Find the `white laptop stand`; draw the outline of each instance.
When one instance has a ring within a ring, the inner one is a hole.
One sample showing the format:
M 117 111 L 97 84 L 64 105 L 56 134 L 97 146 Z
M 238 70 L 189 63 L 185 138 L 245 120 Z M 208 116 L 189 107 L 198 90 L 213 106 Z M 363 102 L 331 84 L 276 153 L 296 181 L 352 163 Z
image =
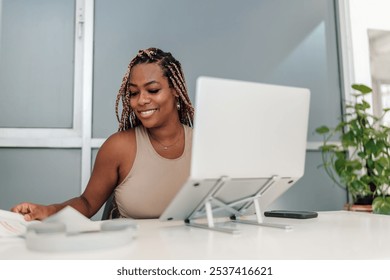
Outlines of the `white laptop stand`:
M 260 197 L 276 182 L 281 178 L 278 176 L 274 176 L 268 179 L 264 185 L 260 186 L 258 191 L 254 194 L 239 199 L 233 202 L 227 203 L 220 200 L 217 195 L 226 185 L 226 184 L 231 178 L 224 176 L 219 179 L 216 182 L 209 193 L 201 203 L 185 221 L 186 225 L 201 228 L 223 232 L 232 233 L 239 233 L 238 229 L 233 229 L 221 226 L 217 226 L 214 222 L 214 214 L 223 210 L 231 213 L 230 221 L 237 223 L 249 224 L 253 225 L 271 227 L 286 229 L 291 229 L 292 227 L 288 225 L 263 222 L 263 212 L 260 206 Z M 251 205 L 253 204 L 255 208 L 256 220 L 243 220 L 238 218 L 245 216 L 246 212 Z M 206 216 L 208 224 L 204 223 L 195 222 L 195 220 Z

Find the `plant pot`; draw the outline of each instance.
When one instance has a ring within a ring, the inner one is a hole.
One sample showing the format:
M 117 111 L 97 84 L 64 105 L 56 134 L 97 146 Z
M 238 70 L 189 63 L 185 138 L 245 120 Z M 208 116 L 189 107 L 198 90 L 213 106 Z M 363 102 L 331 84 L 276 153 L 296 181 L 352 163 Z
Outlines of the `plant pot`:
M 371 206 L 373 202 L 373 196 L 371 195 L 367 196 L 357 196 L 354 202 L 354 204 L 359 205 L 369 205 Z
M 350 211 L 363 212 L 367 212 L 372 213 L 372 205 L 362 204 L 345 204 L 344 207 L 344 209 Z

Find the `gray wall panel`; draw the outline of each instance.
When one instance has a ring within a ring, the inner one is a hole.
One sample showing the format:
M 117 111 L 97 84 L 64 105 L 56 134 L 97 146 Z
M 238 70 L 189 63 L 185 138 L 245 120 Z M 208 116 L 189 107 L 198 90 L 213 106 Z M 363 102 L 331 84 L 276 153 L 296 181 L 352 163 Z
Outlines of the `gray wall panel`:
M 314 134 L 315 128 L 323 124 L 334 125 L 341 114 L 341 96 L 338 63 L 334 2 L 326 0 L 311 1 L 307 0 L 288 1 L 284 0 L 259 0 L 231 1 L 221 0 L 207 1 L 175 0 L 155 1 L 117 0 L 114 5 L 110 2 L 102 0 L 95 0 L 94 94 L 93 121 L 93 136 L 105 138 L 117 129 L 117 122 L 114 115 L 114 102 L 121 80 L 129 61 L 136 53 L 138 49 L 155 46 L 171 52 L 182 62 L 189 88 L 191 99 L 194 100 L 195 84 L 197 76 L 204 75 L 310 88 L 312 94 L 308 134 L 308 141 L 321 141 L 320 137 Z M 311 168 L 322 163 L 318 152 L 308 153 L 307 170 L 303 179 L 280 199 L 276 206 L 290 208 L 316 208 L 324 210 L 341 209 L 345 201 L 345 194 L 343 190 L 331 187 L 332 183 L 316 169 Z
M 319 137 L 313 134 L 314 128 L 325 123 L 332 125 L 340 114 L 340 93 L 335 20 L 333 1 L 324 0 L 316 1 L 300 0 L 292 1 L 280 0 L 276 1 L 262 0 L 229 1 L 221 0 L 207 1 L 175 0 L 155 1 L 117 0 L 114 6 L 110 1 L 97 0 L 95 6 L 95 31 L 93 137 L 106 137 L 116 130 L 117 124 L 114 114 L 114 101 L 124 72 L 130 59 L 135 55 L 138 49 L 152 46 L 156 46 L 172 52 L 183 64 L 192 100 L 194 96 L 196 78 L 200 75 L 205 75 L 295 86 L 308 87 L 312 93 L 310 120 L 308 137 L 309 141 L 319 141 Z
M 322 168 L 318 168 L 319 164 L 321 161 L 321 152 L 311 151 L 306 154 L 305 175 L 269 207 L 273 209 L 304 210 L 319 211 L 342 210 L 347 199 L 347 195 L 345 190 L 335 185 L 325 173 Z
M 0 127 L 38 128 L 71 128 L 73 124 L 73 79 L 74 57 L 74 16 L 75 6 L 74 1 L 64 0 L 3 0 L 0 14 Z
M 64 201 L 80 194 L 81 166 L 81 151 L 78 149 L 46 149 L 0 148 L 0 209 L 8 209 L 19 202 L 26 201 L 43 204 L 49 204 Z

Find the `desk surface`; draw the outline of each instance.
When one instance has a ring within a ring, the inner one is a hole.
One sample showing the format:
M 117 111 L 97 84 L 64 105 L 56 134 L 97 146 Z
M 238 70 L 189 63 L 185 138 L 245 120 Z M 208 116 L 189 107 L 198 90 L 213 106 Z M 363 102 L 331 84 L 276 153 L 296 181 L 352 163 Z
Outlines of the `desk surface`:
M 95 250 L 78 252 L 56 253 L 49 253 L 28 251 L 22 238 L 0 239 L 0 259 L 137 259 L 141 260 L 154 259 L 268 259 L 278 260 L 283 259 L 320 259 L 324 260 L 329 259 L 390 259 L 390 244 L 389 240 L 390 226 L 390 216 L 345 211 L 319 212 L 318 218 L 303 220 L 294 219 L 266 218 L 266 221 L 292 225 L 290 230 L 233 223 L 240 230 L 240 234 L 231 234 L 190 227 L 179 221 L 161 222 L 157 220 L 138 220 L 139 228 L 133 241 L 128 245 L 108 250 Z

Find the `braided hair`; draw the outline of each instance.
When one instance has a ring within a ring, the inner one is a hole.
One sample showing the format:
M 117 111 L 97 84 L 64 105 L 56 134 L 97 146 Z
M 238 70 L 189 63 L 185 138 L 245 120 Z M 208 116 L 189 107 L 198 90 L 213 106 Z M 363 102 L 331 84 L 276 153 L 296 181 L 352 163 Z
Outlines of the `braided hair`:
M 116 98 L 115 109 L 116 116 L 119 123 L 118 131 L 123 131 L 141 124 L 140 120 L 136 116 L 130 105 L 130 96 L 128 93 L 128 83 L 132 69 L 135 65 L 147 63 L 156 63 L 161 67 L 163 74 L 168 80 L 169 86 L 175 90 L 178 94 L 178 110 L 180 122 L 191 127 L 193 126 L 194 109 L 189 98 L 186 84 L 180 62 L 173 57 L 171 53 L 163 51 L 157 48 L 147 48 L 149 49 L 139 50 L 137 56 L 132 59 L 123 78 L 119 91 Z M 119 103 L 122 99 L 122 111 L 119 116 Z

